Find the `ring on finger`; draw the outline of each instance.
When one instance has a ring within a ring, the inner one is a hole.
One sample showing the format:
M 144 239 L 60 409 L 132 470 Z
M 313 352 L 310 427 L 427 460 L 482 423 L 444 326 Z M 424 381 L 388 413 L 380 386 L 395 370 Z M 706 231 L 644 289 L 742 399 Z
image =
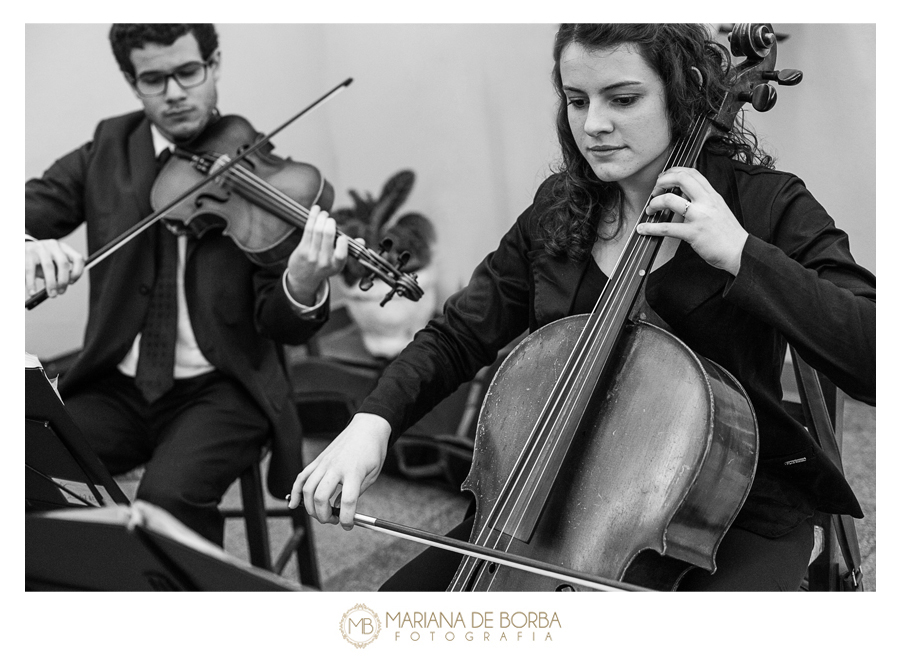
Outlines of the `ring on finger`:
M 684 209 L 682 213 L 682 216 L 686 216 L 687 213 L 692 203 L 690 200 L 685 199 L 685 205 Z

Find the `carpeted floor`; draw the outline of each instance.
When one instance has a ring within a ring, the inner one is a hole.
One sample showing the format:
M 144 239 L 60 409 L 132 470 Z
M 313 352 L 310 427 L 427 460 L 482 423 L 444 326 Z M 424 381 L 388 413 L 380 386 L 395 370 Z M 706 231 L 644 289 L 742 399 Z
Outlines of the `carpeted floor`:
M 374 591 L 395 570 L 424 549 L 421 545 L 360 528 L 347 532 L 337 526 L 325 526 L 314 522 L 313 529 L 324 591 Z M 444 484 L 413 482 L 384 474 L 366 493 L 360 503 L 360 512 L 405 525 L 441 533 L 448 531 L 462 519 L 468 500 Z M 875 409 L 849 399 L 845 405 L 844 426 L 844 468 L 865 513 L 865 518 L 856 522 L 862 558 L 866 590 L 875 591 L 876 579 L 875 521 L 876 517 L 875 480 Z M 227 522 L 225 550 L 242 559 L 248 559 L 242 520 L 236 519 Z M 289 534 L 289 520 L 273 518 L 270 522 L 273 552 L 277 554 Z M 325 447 L 322 441 L 307 441 L 305 458 L 310 459 Z M 236 485 L 227 494 L 225 504 L 239 506 L 239 490 Z M 298 576 L 293 560 L 286 568 L 283 575 L 293 580 Z M 271 497 L 267 503 L 274 508 L 284 503 Z
M 341 527 L 314 522 L 311 526 L 318 558 L 323 589 L 327 591 L 375 591 L 388 576 L 424 549 L 422 545 L 360 527 L 345 532 Z M 447 532 L 462 520 L 469 500 L 445 484 L 436 482 L 416 482 L 385 474 L 365 493 L 358 508 L 358 512 L 403 525 L 442 534 Z M 226 528 L 225 550 L 246 560 L 247 552 L 242 519 L 229 519 Z M 278 553 L 290 535 L 290 522 L 286 519 L 272 519 L 269 523 L 274 556 Z M 307 441 L 305 448 L 307 462 L 324 448 L 326 443 L 322 441 Z M 239 506 L 239 487 L 234 485 L 226 496 L 225 504 Z M 297 578 L 296 564 L 293 559 L 286 567 L 283 575 L 293 580 Z M 267 506 L 276 507 L 285 504 L 269 496 Z

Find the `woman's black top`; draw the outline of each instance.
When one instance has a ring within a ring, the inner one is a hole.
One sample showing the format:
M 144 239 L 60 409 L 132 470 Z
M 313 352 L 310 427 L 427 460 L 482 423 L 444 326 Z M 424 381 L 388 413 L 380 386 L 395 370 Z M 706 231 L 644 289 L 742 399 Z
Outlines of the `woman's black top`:
M 817 510 L 863 516 L 858 502 L 840 471 L 828 460 L 805 429 L 789 416 L 782 405 L 781 377 L 787 342 L 848 395 L 875 405 L 875 276 L 854 261 L 845 235 L 795 175 L 704 154 L 698 166 L 749 233 L 737 277 L 706 264 L 687 243 L 681 243 L 671 260 L 648 276 L 646 302 L 692 350 L 726 368 L 745 388 L 756 412 L 760 438 L 759 466 L 749 495 L 734 525 L 767 536 L 781 536 Z M 359 411 L 386 417 L 392 428 L 392 441 L 442 399 L 496 358 L 498 351 L 527 330 L 532 331 L 564 316 L 590 312 L 607 279 L 591 258 L 579 263 L 546 253 L 539 225 L 546 212 L 553 186 L 553 176 L 541 185 L 533 202 L 474 272 L 468 286 L 448 299 L 442 316 L 432 321 L 394 361 Z

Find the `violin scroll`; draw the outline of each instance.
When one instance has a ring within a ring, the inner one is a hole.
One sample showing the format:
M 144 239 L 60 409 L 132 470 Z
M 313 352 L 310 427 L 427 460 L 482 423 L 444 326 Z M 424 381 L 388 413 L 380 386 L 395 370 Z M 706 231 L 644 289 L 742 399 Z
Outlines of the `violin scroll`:
M 409 251 L 403 251 L 396 258 L 393 267 L 396 273 L 395 280 L 390 282 L 392 287 L 381 302 L 379 306 L 383 306 L 397 294 L 416 302 L 424 293 L 417 283 L 415 274 L 407 273 L 403 271 L 411 256 Z M 376 275 L 385 280 L 379 273 L 378 269 L 364 259 L 360 259 L 360 263 L 367 272 L 359 281 L 358 286 L 360 290 L 367 291 L 372 288 Z M 379 244 L 378 258 L 388 262 L 388 256 L 393 246 L 391 238 L 386 238 Z

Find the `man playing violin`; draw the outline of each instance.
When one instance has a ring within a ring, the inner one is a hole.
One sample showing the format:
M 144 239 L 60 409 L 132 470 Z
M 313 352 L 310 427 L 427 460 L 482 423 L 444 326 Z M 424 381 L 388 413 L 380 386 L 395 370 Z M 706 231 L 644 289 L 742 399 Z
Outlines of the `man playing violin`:
M 67 410 L 113 475 L 145 465 L 136 497 L 160 506 L 211 541 L 222 545 L 224 525 L 216 506 L 229 485 L 257 459 L 268 440 L 286 463 L 299 463 L 300 429 L 279 345 L 304 343 L 328 318 L 328 277 L 339 272 L 347 260 L 347 238 L 336 238 L 335 221 L 317 206 L 312 206 L 302 238 L 285 263 L 266 267 L 253 263 L 230 238 L 216 230 L 193 236 L 189 226 L 158 222 L 92 268 L 89 313 L 83 348 L 72 368 L 59 381 Z M 25 286 L 29 296 L 38 290 L 37 279 L 42 278 L 50 298 L 64 293 L 85 271 L 85 257 L 59 240 L 85 222 L 89 253 L 93 253 L 152 213 L 150 191 L 170 147 L 187 144 L 218 118 L 216 85 L 222 68 L 215 26 L 199 24 L 116 24 L 110 31 L 111 46 L 120 68 L 144 110 L 100 121 L 91 141 L 55 162 L 41 178 L 26 182 Z

